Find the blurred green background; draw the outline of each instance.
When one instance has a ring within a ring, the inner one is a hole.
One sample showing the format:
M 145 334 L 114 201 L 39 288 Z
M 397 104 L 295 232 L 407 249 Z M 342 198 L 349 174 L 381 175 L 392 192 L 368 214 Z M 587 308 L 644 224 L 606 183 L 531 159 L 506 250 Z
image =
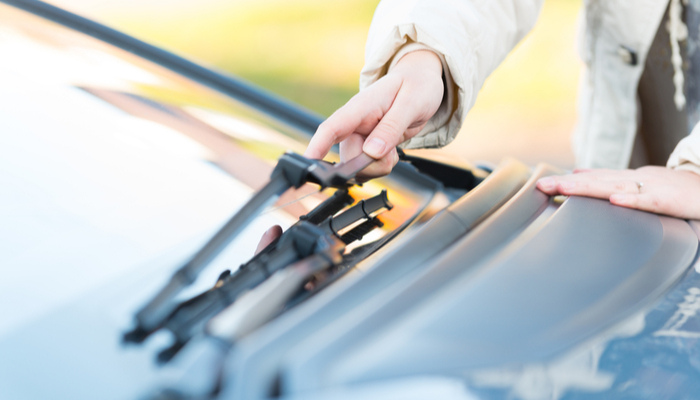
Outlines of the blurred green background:
M 52 0 L 51 2 L 203 63 L 239 76 L 324 115 L 329 115 L 356 93 L 367 32 L 377 0 L 201 0 L 197 2 L 178 0 L 124 0 L 117 2 L 106 0 Z M 575 117 L 575 94 L 580 66 L 575 51 L 575 22 L 582 0 L 547 0 L 537 26 L 487 81 L 458 138 L 444 150 L 470 160 L 496 162 L 505 156 L 515 156 L 531 164 L 547 161 L 566 168 L 573 166 L 569 140 Z

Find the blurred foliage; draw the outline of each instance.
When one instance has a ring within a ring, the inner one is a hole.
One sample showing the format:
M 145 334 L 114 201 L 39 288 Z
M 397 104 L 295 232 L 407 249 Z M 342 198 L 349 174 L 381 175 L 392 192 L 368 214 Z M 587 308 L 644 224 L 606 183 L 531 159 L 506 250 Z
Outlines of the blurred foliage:
M 209 7 L 182 10 L 175 7 L 165 10 L 154 20 L 135 14 L 114 16 L 111 22 L 131 33 L 218 68 L 235 74 L 325 115 L 329 114 L 349 99 L 357 90 L 358 75 L 363 63 L 363 50 L 368 28 L 377 0 L 259 0 L 255 1 L 232 1 Z
M 372 15 L 379 0 L 202 0 L 195 2 L 188 0 L 124 0 L 118 3 L 107 0 L 51 0 L 56 3 L 83 13 L 133 35 L 214 67 L 237 75 L 327 116 L 344 103 L 357 91 L 359 74 L 364 58 L 364 45 Z M 446 151 L 469 159 L 496 162 L 503 156 L 512 155 L 530 163 L 546 161 L 565 167 L 574 165 L 568 139 L 575 120 L 575 96 L 580 66 L 575 49 L 576 18 L 583 0 L 546 0 L 539 20 L 534 29 L 487 80 L 474 107 L 467 116 L 462 132 Z

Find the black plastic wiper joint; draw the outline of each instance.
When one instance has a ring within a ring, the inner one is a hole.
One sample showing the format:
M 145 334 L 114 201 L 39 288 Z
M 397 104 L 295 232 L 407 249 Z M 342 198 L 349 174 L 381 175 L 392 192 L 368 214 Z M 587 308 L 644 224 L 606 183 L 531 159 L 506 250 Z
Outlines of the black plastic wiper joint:
M 374 160 L 364 153 L 345 163 L 335 165 L 321 160 L 311 160 L 295 153 L 285 153 L 279 160 L 270 177 L 270 181 L 247 202 L 197 253 L 174 274 L 163 289 L 135 315 L 137 325 L 132 331 L 125 333 L 123 339 L 127 342 L 142 342 L 165 321 L 177 305 L 173 301 L 177 294 L 192 283 L 200 273 L 248 224 L 254 217 L 272 201 L 291 187 L 297 188 L 308 182 L 319 184 L 321 188 L 330 187 L 344 188 L 350 185 L 356 174 L 370 164 Z

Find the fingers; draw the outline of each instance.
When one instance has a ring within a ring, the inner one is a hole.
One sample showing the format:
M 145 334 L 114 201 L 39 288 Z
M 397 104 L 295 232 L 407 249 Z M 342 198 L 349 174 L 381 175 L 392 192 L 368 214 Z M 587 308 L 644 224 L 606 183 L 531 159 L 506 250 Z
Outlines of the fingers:
M 365 137 L 359 134 L 351 134 L 350 136 L 340 143 L 340 157 L 341 163 L 352 159 L 359 155 L 363 152 L 362 148 L 365 140 Z
M 369 180 L 373 178 L 384 176 L 390 173 L 393 168 L 399 161 L 399 157 L 396 148 L 392 148 L 387 156 L 375 161 L 357 175 L 356 179 L 361 182 Z M 354 134 L 344 141 L 340 143 L 340 152 L 341 160 L 344 161 L 351 159 L 363 152 L 362 148 L 364 140 L 363 136 Z
M 371 87 L 355 95 L 349 102 L 339 109 L 321 124 L 313 136 L 304 154 L 307 158 L 322 159 L 329 152 L 333 145 L 340 143 L 355 133 L 367 135 L 374 129 L 390 107 L 400 87 L 400 82 L 395 79 L 384 79 L 377 82 Z
M 399 158 L 396 148 L 392 148 L 388 155 L 376 161 L 362 171 L 357 176 L 358 181 L 363 182 L 375 178 L 387 175 L 391 172 L 398 162 Z
M 607 199 L 614 205 L 687 219 L 700 219 L 700 203 L 692 200 L 700 197 L 700 175 L 690 171 L 676 170 L 655 166 L 648 166 L 634 170 L 598 170 L 580 171 L 575 174 L 542 178 L 537 183 L 537 187 L 542 191 L 550 195 L 560 194 L 593 197 Z
M 260 240 L 255 251 L 256 255 L 264 249 L 270 244 L 282 235 L 282 229 L 279 225 L 275 225 L 267 230 L 263 235 Z
M 580 175 L 567 175 L 569 176 L 543 178 L 538 181 L 537 185 L 540 190 L 550 195 L 556 195 L 558 194 L 570 196 L 571 195 L 608 199 L 612 194 L 638 194 L 640 190 L 636 182 L 632 180 L 621 180 L 593 179 L 588 175 L 579 180 Z
M 305 153 L 306 157 L 319 159 L 324 157 L 334 144 L 340 143 L 341 147 L 340 156 L 343 161 L 348 160 L 364 152 L 377 160 L 357 176 L 361 180 L 367 180 L 388 174 L 398 162 L 397 145 L 404 141 L 406 132 L 417 133 L 424 124 L 423 120 L 418 122 L 423 125 L 414 128 L 418 106 L 409 93 L 402 93 L 398 84 L 399 93 L 391 96 L 396 98 L 387 105 L 374 103 L 368 100 L 371 96 L 365 94 L 379 93 L 386 97 L 387 93 L 396 90 L 390 82 L 384 85 L 379 85 L 377 91 L 373 90 L 359 94 L 322 124 L 312 139 Z
M 693 210 L 690 210 L 675 206 L 675 199 L 671 197 L 666 193 L 661 194 L 653 192 L 651 193 L 629 194 L 617 194 L 611 195 L 609 199 L 611 204 L 623 207 L 636 209 L 649 212 L 668 215 L 683 218 L 693 219 Z
M 343 107 L 321 124 L 313 136 L 304 154 L 305 157 L 313 159 L 323 159 L 335 144 L 339 143 L 345 139 L 354 132 L 354 130 L 359 124 L 352 113 Z
M 589 169 L 576 169 L 573 174 L 547 177 L 538 180 L 537 185 L 538 189 L 550 195 L 575 195 L 600 198 L 606 198 L 615 193 L 638 193 L 639 189 L 636 183 L 640 180 L 635 171 L 629 170 Z
M 612 194 L 609 199 L 611 203 L 620 206 L 654 212 L 658 208 L 659 202 L 653 194 L 644 193 L 640 194 Z
M 415 121 L 417 112 L 415 103 L 412 97 L 405 92 L 399 90 L 399 93 L 388 111 L 364 142 L 362 150 L 369 155 L 378 160 L 386 156 L 398 145 L 406 139 L 404 134 Z
M 341 143 L 341 158 L 346 160 L 363 152 L 377 160 L 360 175 L 367 179 L 388 174 L 398 161 L 396 146 L 417 134 L 438 109 L 443 99 L 442 65 L 439 57 L 430 50 L 420 50 L 404 55 L 390 72 L 369 87 L 359 93 L 324 122 L 319 127 L 305 152 L 306 157 L 319 159 L 324 157 L 336 143 Z
M 433 52 L 423 52 L 409 53 L 402 58 L 397 65 L 397 69 L 405 78 L 401 80 L 401 84 L 393 101 L 388 110 L 365 141 L 363 148 L 364 152 L 376 159 L 380 159 L 388 155 L 390 151 L 401 143 L 415 135 L 437 111 L 443 96 L 443 89 L 441 72 L 442 68 L 439 59 Z

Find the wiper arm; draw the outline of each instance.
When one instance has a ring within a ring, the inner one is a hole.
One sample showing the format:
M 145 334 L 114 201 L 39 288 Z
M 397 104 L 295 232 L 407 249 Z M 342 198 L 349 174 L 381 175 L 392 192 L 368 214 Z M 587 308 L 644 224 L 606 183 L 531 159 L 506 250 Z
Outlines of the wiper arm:
M 302 259 L 317 255 L 331 254 L 326 257 L 332 259 L 344 252 L 346 243 L 359 238 L 379 223 L 374 217 L 380 212 L 394 207 L 389 203 L 385 189 L 379 195 L 360 202 L 337 216 L 328 218 L 318 226 L 312 224 L 307 221 L 301 221 L 289 229 L 279 239 L 272 248 L 257 255 L 243 265 L 234 273 L 221 279 L 214 288 L 198 296 L 179 305 L 164 321 L 162 326 L 172 332 L 177 342 L 159 355 L 159 361 L 166 362 L 179 351 L 195 334 L 202 332 L 207 321 L 233 303 L 242 293 L 259 285 L 276 272 Z M 367 224 L 375 224 L 371 228 Z M 335 250 L 338 255 L 333 254 Z
M 207 334 L 227 341 L 232 344 L 269 321 L 281 312 L 290 299 L 314 276 L 340 264 L 343 260 L 335 248 L 329 247 L 322 252 L 315 254 L 278 271 L 253 291 L 248 292 L 243 295 L 233 304 L 208 322 Z M 339 242 L 335 241 L 334 246 L 340 249 L 357 240 L 361 240 L 363 236 L 383 224 L 376 218 L 372 218 L 349 231 Z
M 202 366 L 208 363 L 218 372 L 213 374 L 210 388 L 199 394 L 188 393 L 176 388 L 165 389 L 156 399 L 215 399 L 225 384 L 225 361 L 229 353 L 238 341 L 279 315 L 312 277 L 342 264 L 345 260 L 341 255 L 343 246 L 338 240 L 334 240 L 332 245 L 277 272 L 256 288 L 244 294 L 231 305 L 211 319 L 206 325 L 204 335 L 200 341 L 196 342 L 204 353 Z M 351 236 L 358 240 L 375 228 L 383 225 L 376 217 L 353 228 L 342 236 Z M 184 344 L 177 343 L 159 354 L 159 361 L 164 362 L 171 358 L 181 349 Z
M 329 187 L 344 188 L 351 185 L 356 174 L 370 164 L 374 159 L 363 153 L 345 163 L 334 165 L 321 160 L 311 160 L 295 153 L 285 153 L 279 160 L 270 177 L 270 181 L 247 202 L 198 252 L 173 275 L 165 287 L 135 315 L 136 327 L 122 338 L 128 342 L 142 342 L 153 330 L 158 328 L 172 312 L 175 307 L 173 300 L 181 291 L 195 281 L 198 275 L 250 222 L 263 209 L 289 188 L 298 188 L 308 182 L 315 183 L 324 188 Z

